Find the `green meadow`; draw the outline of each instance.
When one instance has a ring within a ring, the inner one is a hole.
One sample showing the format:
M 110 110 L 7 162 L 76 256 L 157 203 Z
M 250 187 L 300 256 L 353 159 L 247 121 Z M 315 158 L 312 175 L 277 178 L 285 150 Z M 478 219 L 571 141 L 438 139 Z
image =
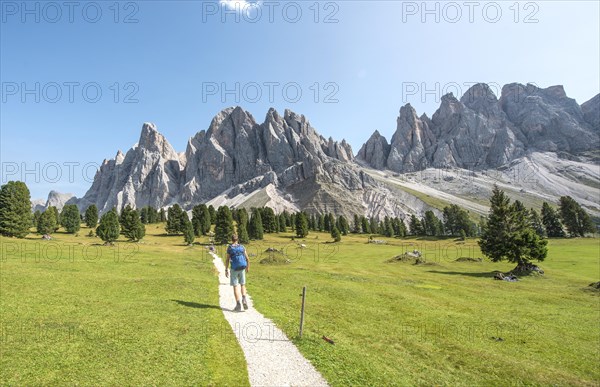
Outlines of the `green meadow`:
M 332 385 L 599 385 L 600 296 L 587 285 L 600 279 L 600 247 L 598 238 L 549 240 L 549 257 L 539 265 L 547 272 L 543 277 L 528 277 L 514 283 L 493 280 L 494 271 L 508 271 L 515 265 L 475 260 L 481 256 L 475 238 L 464 241 L 379 238 L 387 244 L 368 244 L 366 235 L 347 236 L 335 245 L 328 234 L 311 232 L 305 240 L 293 240 L 291 233 L 266 235 L 266 240 L 248 244 L 251 260 L 248 287 L 256 308 L 282 328 Z M 0 277 L 1 383 L 5 385 L 248 385 L 244 356 L 218 305 L 218 279 L 201 237 L 193 247 L 184 246 L 182 236 L 165 236 L 162 225 L 150 225 L 142 243 L 117 242 L 114 246 L 102 246 L 100 239 L 87 237 L 85 227 L 78 237 L 58 232 L 52 241 L 43 241 L 34 233 L 24 240 L 0 238 L 2 256 Z M 426 264 L 387 261 L 392 257 L 411 250 L 421 250 Z M 258 262 L 269 256 L 269 246 L 283 251 L 290 263 L 265 265 Z M 304 335 L 298 338 L 302 286 L 307 287 Z M 456 258 L 476 258 L 458 263 Z

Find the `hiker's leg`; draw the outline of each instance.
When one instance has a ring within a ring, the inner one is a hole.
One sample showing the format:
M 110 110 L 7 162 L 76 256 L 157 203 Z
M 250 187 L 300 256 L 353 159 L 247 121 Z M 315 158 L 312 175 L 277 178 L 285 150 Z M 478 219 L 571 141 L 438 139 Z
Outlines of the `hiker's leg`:
M 242 270 L 240 275 L 239 282 L 241 286 L 241 293 L 245 298 L 246 294 L 246 274 L 245 270 Z
M 238 285 L 233 287 L 234 293 L 234 295 L 236 302 L 239 302 L 241 298 L 240 291 L 240 286 Z

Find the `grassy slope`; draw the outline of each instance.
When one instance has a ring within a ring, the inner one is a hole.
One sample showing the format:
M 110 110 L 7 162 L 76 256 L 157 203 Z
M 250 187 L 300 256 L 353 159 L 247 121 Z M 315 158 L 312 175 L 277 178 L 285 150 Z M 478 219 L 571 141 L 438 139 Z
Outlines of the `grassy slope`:
M 598 293 L 583 289 L 591 282 L 599 280 L 599 239 L 556 240 L 550 241 L 550 256 L 541 266 L 548 272 L 544 278 L 528 278 L 516 283 L 491 280 L 494 270 L 510 270 L 514 265 L 507 264 L 451 262 L 459 256 L 480 256 L 474 240 L 461 244 L 452 240 L 433 242 L 412 240 L 392 241 L 395 245 L 366 245 L 364 237 L 348 237 L 337 247 L 318 245 L 321 250 L 317 255 L 313 232 L 306 241 L 308 247 L 294 264 L 287 266 L 254 265 L 249 285 L 256 307 L 285 329 L 290 338 L 297 336 L 300 300 L 298 296 L 303 285 L 308 287 L 305 335 L 302 340 L 295 339 L 300 349 L 322 372 L 332 385 L 443 384 L 479 385 L 521 384 L 593 385 L 600 381 L 598 344 L 600 340 L 598 325 L 600 314 Z M 385 259 L 414 248 L 424 251 L 426 259 L 438 264 L 419 266 L 403 263 L 385 263 Z M 287 238 L 271 236 L 265 244 L 289 243 Z M 321 339 L 322 334 L 336 341 L 334 346 Z M 328 239 L 325 234 L 317 235 L 322 240 Z M 289 244 L 288 252 L 297 251 Z M 502 342 L 491 337 L 502 337 Z
M 88 385 L 248 385 L 243 354 L 218 305 L 218 287 L 211 261 L 202 255 L 202 247 L 188 248 L 182 245 L 182 237 L 157 236 L 164 230 L 153 225 L 148 228 L 148 235 L 140 245 L 120 241 L 115 247 L 91 246 L 100 240 L 83 236 L 77 237 L 59 233 L 52 242 L 42 242 L 33 233 L 28 240 L 0 238 L 2 253 L 0 296 L 2 335 L 0 366 L 1 370 L 0 384 L 23 385 L 83 384 Z M 84 228 L 79 234 L 86 235 L 88 230 Z
M 551 240 L 549 258 L 542 265 L 547 272 L 545 278 L 529 278 L 515 284 L 491 280 L 493 270 L 510 270 L 510 264 L 452 262 L 459 256 L 480 256 L 475 242 L 403 240 L 389 240 L 389 245 L 367 245 L 365 236 L 347 237 L 338 245 L 319 243 L 331 239 L 324 233 L 311 233 L 301 251 L 287 234 L 269 235 L 265 241 L 248 245 L 253 261 L 248 284 L 258 310 L 276 321 L 333 385 L 446 384 L 535 384 L 590 385 L 598 383 L 599 293 L 585 290 L 586 285 L 599 279 L 599 239 Z M 95 246 L 83 254 L 83 248 L 99 240 L 57 234 L 55 241 L 63 250 L 61 260 L 45 259 L 55 255 L 47 242 L 0 238 L 3 260 L 0 274 L 2 338 L 0 366 L 2 384 L 89 384 L 138 385 L 143 384 L 248 385 L 242 353 L 218 306 L 217 288 L 211 260 L 199 245 L 191 249 L 181 245 L 181 237 L 161 237 L 162 229 L 150 226 L 143 244 L 118 243 L 117 247 L 98 247 L 103 254 L 95 260 Z M 285 266 L 268 266 L 256 264 L 268 246 L 283 248 L 295 263 Z M 403 263 L 385 263 L 385 259 L 414 248 L 421 250 L 433 265 L 415 266 Z M 308 286 L 305 334 L 302 340 L 297 339 L 301 286 Z M 334 340 L 334 346 L 321 339 L 322 334 Z M 24 241 L 29 251 L 21 258 Z

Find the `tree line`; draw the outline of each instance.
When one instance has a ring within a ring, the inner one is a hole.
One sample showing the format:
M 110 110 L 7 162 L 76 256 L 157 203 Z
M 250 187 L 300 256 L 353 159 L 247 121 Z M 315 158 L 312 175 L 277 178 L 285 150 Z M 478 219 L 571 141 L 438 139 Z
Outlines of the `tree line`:
M 22 237 L 28 234 L 32 225 L 39 234 L 52 234 L 62 226 L 67 233 L 78 233 L 82 222 L 95 231 L 95 235 L 112 244 L 121 234 L 131 241 L 139 241 L 145 236 L 145 224 L 165 223 L 165 230 L 169 235 L 183 234 L 185 243 L 192 244 L 196 237 L 211 235 L 216 243 L 227 243 L 236 231 L 242 243 L 263 239 L 265 234 L 292 231 L 297 237 L 304 238 L 312 231 L 328 232 L 336 242 L 349 233 L 362 234 L 374 234 L 389 237 L 422 236 L 453 236 L 458 237 L 477 236 L 484 232 L 484 222 L 477 224 L 471 220 L 467 211 L 456 204 L 444 207 L 439 218 L 430 209 L 420 218 L 413 214 L 406 219 L 386 217 L 380 220 L 373 217 L 369 218 L 362 215 L 353 215 L 351 224 L 344 215 L 336 216 L 331 213 L 317 215 L 304 212 L 290 213 L 286 211 L 276 214 L 272 208 L 232 209 L 223 205 L 216 210 L 212 205 L 200 204 L 192 207 L 191 218 L 177 203 L 165 210 L 147 206 L 137 210 L 128 205 L 122 209 L 120 215 L 115 208 L 99 217 L 98 208 L 92 203 L 82 215 L 75 204 L 65 205 L 61 211 L 52 206 L 41 212 L 31 213 L 30 194 L 25 182 L 11 181 L 0 187 L 0 235 Z M 562 196 L 559 201 L 557 210 L 545 201 L 540 211 L 523 208 L 522 215 L 531 229 L 541 238 L 550 237 L 581 236 L 596 231 L 589 214 L 570 196 Z M 210 233 L 214 225 L 214 236 Z

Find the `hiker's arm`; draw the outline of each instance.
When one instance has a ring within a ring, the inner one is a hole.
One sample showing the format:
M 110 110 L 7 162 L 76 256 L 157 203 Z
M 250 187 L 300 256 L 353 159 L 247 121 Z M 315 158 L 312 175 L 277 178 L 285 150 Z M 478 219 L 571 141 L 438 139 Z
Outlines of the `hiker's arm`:
M 228 252 L 227 255 L 225 267 L 225 274 L 227 278 L 229 276 L 229 272 L 230 256 Z
M 246 274 L 249 270 L 250 262 L 246 249 L 244 249 L 244 254 L 246 258 L 246 264 L 247 262 L 246 269 Z

